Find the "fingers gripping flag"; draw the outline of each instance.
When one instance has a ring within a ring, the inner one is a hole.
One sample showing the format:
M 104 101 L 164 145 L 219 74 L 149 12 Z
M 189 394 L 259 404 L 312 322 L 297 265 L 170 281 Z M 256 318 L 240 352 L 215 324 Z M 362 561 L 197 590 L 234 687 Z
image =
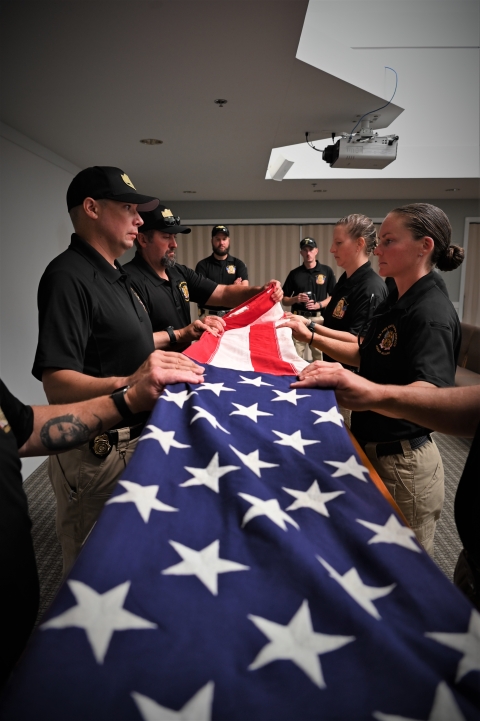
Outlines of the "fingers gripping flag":
M 218 338 L 208 333 L 204 333 L 200 340 L 184 352 L 187 356 L 202 364 L 206 363 L 216 367 L 278 375 L 286 375 L 297 374 L 308 364 L 298 356 L 293 345 L 291 329 L 278 327 L 284 315 L 280 303 L 273 304 L 271 297 L 274 290 L 273 284 L 269 288 L 227 314 L 223 318 L 226 324 L 225 333 Z
M 207 366 L 204 384 L 169 386 L 158 402 L 133 456 L 64 586 L 35 635 L 4 699 L 1 718 L 83 721 L 226 720 L 230 721 L 379 720 L 460 721 L 478 719 L 480 668 L 480 616 L 440 572 L 376 488 L 350 440 L 331 391 L 289 388 L 293 376 L 276 373 L 285 356 L 278 353 L 269 373 L 257 369 L 250 327 L 235 358 L 249 357 L 253 370 Z M 240 315 L 231 313 L 226 326 L 239 346 Z M 221 342 L 211 354 L 213 361 L 225 355 Z M 201 345 L 214 342 L 207 336 L 191 350 L 203 354 Z

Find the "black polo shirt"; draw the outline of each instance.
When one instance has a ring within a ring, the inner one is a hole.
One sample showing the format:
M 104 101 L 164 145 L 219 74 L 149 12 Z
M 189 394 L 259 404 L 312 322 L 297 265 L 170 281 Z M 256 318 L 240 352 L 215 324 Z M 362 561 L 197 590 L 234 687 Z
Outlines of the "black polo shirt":
M 449 293 L 440 271 L 435 268 L 432 272 L 434 280 L 436 284 L 443 293 L 449 298 Z M 393 277 L 385 277 L 385 283 L 389 292 L 391 292 L 397 288 L 396 283 Z
M 350 333 L 354 335 L 358 335 L 367 321 L 374 315 L 375 310 L 380 303 L 387 298 L 388 292 L 385 282 L 371 267 L 371 263 L 367 261 L 348 278 L 344 271 L 334 288 L 330 302 L 322 312 L 324 319 L 324 326 L 331 329 Z M 324 353 L 324 360 L 334 360 Z M 363 330 L 364 334 L 367 328 Z
M 325 300 L 327 296 L 332 295 L 336 283 L 334 274 L 332 270 L 329 266 L 321 264 L 317 261 L 315 267 L 310 269 L 303 264 L 289 273 L 283 287 L 283 290 L 286 297 L 293 297 L 303 292 L 311 291 L 313 299 L 318 302 Z M 296 303 L 292 305 L 292 311 L 305 311 L 305 303 Z
M 225 285 L 232 285 L 237 278 L 244 280 L 248 280 L 248 271 L 246 265 L 239 259 L 234 257 L 229 254 L 225 260 L 218 260 L 213 254 L 198 262 L 195 269 L 196 273 L 215 282 L 215 283 Z M 230 310 L 227 307 L 202 305 L 200 302 L 199 306 L 214 310 Z
M 439 387 L 453 386 L 461 338 L 460 324 L 453 305 L 438 287 L 431 272 L 417 281 L 397 302 L 398 291 L 394 290 L 378 308 L 360 348 L 360 375 L 376 383 L 384 384 L 407 385 L 417 381 L 425 381 Z M 405 420 L 392 418 L 370 411 L 352 413 L 352 432 L 361 441 L 382 442 L 419 437 L 428 433 L 427 429 Z
M 124 269 L 128 273 L 145 304 L 148 311 L 154 332 L 160 331 L 172 325 L 175 330 L 183 328 L 191 323 L 189 304 L 190 300 L 202 306 L 217 287 L 217 283 L 199 275 L 191 269 L 183 265 L 177 264 L 172 268 L 166 268 L 168 281 L 160 278 L 153 268 L 144 260 L 138 250 L 134 259 L 125 265 Z
M 68 369 L 96 377 L 128 376 L 136 371 L 154 349 L 152 326 L 146 309 L 132 289 L 127 274 L 116 260 L 116 268 L 109 264 L 96 250 L 77 235 L 73 233 L 71 245 L 48 265 L 40 281 L 38 292 L 39 326 L 39 339 L 32 373 L 38 380 L 42 379 L 43 370 L 47 368 Z
M 32 408 L 23 404 L 11 394 L 0 379 L 0 542 L 1 552 L 0 571 L 2 582 L 1 612 L 4 619 L 8 619 L 8 633 L 3 636 L 0 657 L 0 686 L 5 682 L 10 671 L 23 650 L 34 624 L 38 609 L 39 597 L 39 587 L 32 541 L 30 532 L 31 522 L 28 513 L 27 499 L 22 486 L 21 467 L 18 450 L 31 435 L 33 428 L 33 413 Z

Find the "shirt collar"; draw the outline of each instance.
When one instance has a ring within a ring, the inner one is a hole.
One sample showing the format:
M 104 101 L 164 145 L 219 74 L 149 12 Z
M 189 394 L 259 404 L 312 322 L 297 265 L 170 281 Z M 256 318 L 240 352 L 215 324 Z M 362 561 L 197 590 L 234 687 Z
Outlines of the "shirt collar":
M 396 301 L 394 308 L 400 310 L 405 310 L 422 298 L 425 293 L 436 285 L 435 282 L 432 271 L 417 281 L 404 293 L 400 299 Z M 394 296 L 398 297 L 398 290 L 392 294 L 390 294 L 389 299 L 394 295 Z
M 156 272 L 142 256 L 137 249 L 137 251 L 132 262 L 142 270 L 142 271 L 156 287 L 166 282 L 165 279 L 161 278 Z M 167 274 L 170 278 L 168 271 L 170 269 L 167 269 Z
M 115 260 L 115 268 L 96 250 L 87 242 L 75 233 L 72 234 L 70 248 L 83 257 L 112 284 L 116 282 L 126 274 L 123 268 L 117 260 Z
M 364 264 L 355 270 L 349 278 L 346 277 L 346 273 L 342 274 L 340 281 L 345 274 L 345 278 L 343 282 L 344 285 L 356 284 L 362 280 L 363 276 L 369 272 L 371 268 L 371 263 L 367 260 Z
M 216 258 L 215 257 L 213 253 L 212 253 L 211 257 L 212 261 L 220 265 L 221 263 L 226 262 L 233 262 L 234 260 L 233 256 L 232 256 L 229 254 L 228 254 L 226 259 L 220 260 Z

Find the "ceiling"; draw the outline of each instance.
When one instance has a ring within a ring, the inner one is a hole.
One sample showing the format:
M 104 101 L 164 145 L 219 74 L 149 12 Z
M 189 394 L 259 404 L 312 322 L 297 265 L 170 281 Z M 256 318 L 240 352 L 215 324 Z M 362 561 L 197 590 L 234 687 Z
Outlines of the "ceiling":
M 1 121 L 79 167 L 97 164 L 123 167 L 141 191 L 169 200 L 308 200 L 350 198 L 475 197 L 479 194 L 477 179 L 432 179 L 318 180 L 286 180 L 280 183 L 264 179 L 272 148 L 302 142 L 305 130 L 309 130 L 314 138 L 326 136 L 322 128 L 332 128 L 352 118 L 352 114 L 367 112 L 379 98 L 295 58 L 309 0 L 48 0 L 2 0 L 1 35 L 3 61 Z M 141 145 L 141 138 L 159 138 L 162 145 Z M 402 110 L 394 104 L 388 110 L 393 120 Z M 213 101 L 223 97 L 229 102 L 221 109 Z M 461 187 L 459 192 L 445 192 L 451 187 Z

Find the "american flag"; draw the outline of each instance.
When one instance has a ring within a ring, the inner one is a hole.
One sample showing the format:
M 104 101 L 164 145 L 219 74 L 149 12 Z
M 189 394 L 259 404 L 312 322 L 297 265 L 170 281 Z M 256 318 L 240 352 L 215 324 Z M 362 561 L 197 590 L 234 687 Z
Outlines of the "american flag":
M 373 483 L 348 434 L 331 391 L 289 388 L 295 375 L 283 375 L 284 349 L 268 372 L 257 369 L 263 343 L 250 345 L 253 312 L 258 319 L 270 312 L 262 296 L 237 318 L 250 316 L 240 352 L 238 334 L 225 333 L 220 349 L 193 348 L 190 355 L 237 358 L 235 369 L 208 364 L 202 386 L 170 385 L 155 407 L 133 457 L 68 578 L 32 640 L 4 698 L 1 718 L 71 721 L 211 721 L 397 720 L 466 721 L 480 718 L 480 615 L 441 573 Z M 274 339 L 276 319 L 269 315 L 263 331 Z M 239 369 L 238 355 L 249 356 L 250 370 Z

